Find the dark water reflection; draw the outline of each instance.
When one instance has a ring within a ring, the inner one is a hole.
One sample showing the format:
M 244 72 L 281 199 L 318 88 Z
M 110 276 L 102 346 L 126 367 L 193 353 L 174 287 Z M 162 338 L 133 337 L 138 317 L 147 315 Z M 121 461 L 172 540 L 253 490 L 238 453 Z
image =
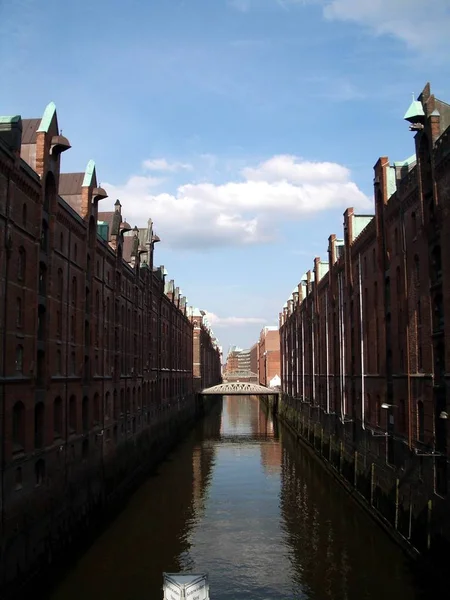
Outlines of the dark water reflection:
M 290 433 L 278 427 L 257 400 L 245 397 L 227 397 L 200 425 L 133 497 L 124 511 L 71 570 L 51 596 L 51 600 L 93 599 L 128 600 L 161 599 L 162 572 L 190 570 L 209 573 L 212 600 L 266 599 L 345 600 L 411 600 L 415 598 L 411 575 L 402 553 L 323 470 L 293 439 Z

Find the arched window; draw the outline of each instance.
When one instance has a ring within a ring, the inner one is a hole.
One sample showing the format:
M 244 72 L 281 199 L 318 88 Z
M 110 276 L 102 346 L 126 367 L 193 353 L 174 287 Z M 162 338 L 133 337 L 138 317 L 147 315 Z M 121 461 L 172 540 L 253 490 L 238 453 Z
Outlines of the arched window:
M 131 397 L 130 388 L 127 388 L 126 393 L 126 406 L 127 414 L 129 415 L 131 412 Z
M 22 327 L 22 300 L 19 296 L 16 300 L 16 327 L 18 327 L 18 328 Z
M 105 397 L 105 407 L 104 412 L 105 416 L 105 420 L 109 420 L 111 416 L 110 396 L 110 392 L 106 392 Z
M 417 223 L 416 214 L 417 213 L 413 212 L 411 214 L 411 225 L 412 237 L 414 240 L 417 236 Z
M 90 430 L 89 429 L 89 401 L 88 397 L 84 396 L 82 403 L 82 425 L 83 433 L 85 433 Z
M 41 250 L 44 254 L 48 252 L 48 225 L 47 221 L 44 219 L 42 220 L 41 233 L 40 246 Z
M 72 279 L 72 292 L 71 296 L 72 300 L 72 305 L 76 306 L 77 300 L 77 280 L 75 276 Z
M 38 323 L 37 336 L 39 341 L 43 341 L 45 340 L 46 330 L 46 311 L 44 306 L 43 305 L 39 305 L 38 310 Z
M 64 252 L 64 235 L 61 231 L 60 236 L 60 251 L 63 252 Z
M 44 444 L 44 417 L 45 411 L 43 402 L 39 402 L 39 403 L 35 405 L 34 418 L 34 444 L 36 449 L 42 448 Z
M 61 268 L 59 268 L 57 274 L 57 298 L 61 300 L 62 300 L 63 294 L 63 272 Z
M 62 355 L 61 350 L 57 349 L 56 356 L 56 371 L 58 375 L 62 374 Z
M 22 224 L 25 229 L 27 228 L 27 205 L 24 203 L 22 207 Z
M 45 463 L 43 459 L 39 459 L 35 464 L 35 482 L 36 486 L 40 486 L 44 484 L 45 478 Z
M 95 425 L 99 424 L 100 420 L 100 409 L 99 394 L 95 393 L 93 401 L 93 419 L 94 425 Z
M 25 445 L 25 409 L 24 405 L 20 400 L 14 404 L 13 411 L 12 435 L 13 447 L 13 451 L 18 451 L 23 449 Z
M 424 417 L 424 406 L 423 402 L 419 400 L 417 403 L 417 425 L 418 423 L 417 430 L 418 440 L 422 442 L 424 442 L 425 438 Z
M 39 266 L 39 281 L 38 285 L 39 293 L 42 297 L 46 295 L 46 276 L 47 278 L 46 268 L 44 263 L 40 263 Z
M 124 391 L 122 388 L 120 391 L 120 409 L 121 415 L 123 415 L 125 411 L 125 404 L 124 395 Z
M 73 252 L 73 258 L 74 262 L 77 262 L 77 245 L 75 242 Z
M 133 415 L 136 411 L 136 390 L 137 389 L 133 388 L 132 393 L 132 409 Z
M 22 281 L 25 279 L 26 265 L 26 253 L 24 248 L 20 246 L 19 250 L 18 255 L 17 278 Z
M 436 245 L 433 249 L 431 254 L 432 280 L 434 282 L 440 279 L 442 275 L 441 249 L 439 245 Z
M 62 400 L 59 396 L 54 400 L 53 411 L 53 418 L 54 438 L 59 438 L 63 437 L 63 409 Z
M 77 429 L 77 413 L 76 398 L 73 394 L 69 400 L 69 429 L 70 433 L 76 433 Z
M 15 367 L 16 372 L 19 373 L 23 373 L 23 353 L 24 355 L 23 346 L 19 344 L 16 348 Z
M 119 411 L 118 400 L 117 390 L 114 390 L 113 395 L 113 415 L 114 419 L 118 419 L 119 415 Z
M 433 327 L 435 331 L 443 329 L 444 325 L 444 315 L 443 298 L 441 294 L 437 294 L 434 298 L 433 304 L 434 322 L 434 327 Z

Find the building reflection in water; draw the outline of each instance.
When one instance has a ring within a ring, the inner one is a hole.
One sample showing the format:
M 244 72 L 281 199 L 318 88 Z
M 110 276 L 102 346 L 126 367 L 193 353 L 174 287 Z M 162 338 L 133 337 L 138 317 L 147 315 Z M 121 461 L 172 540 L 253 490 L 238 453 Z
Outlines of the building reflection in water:
M 188 571 L 209 572 L 211 595 L 215 600 L 369 600 L 412 600 L 414 596 L 401 552 L 290 434 L 276 423 L 256 398 L 231 396 L 217 403 L 191 436 L 182 444 L 132 498 L 123 512 L 77 563 L 53 595 L 52 600 L 77 600 L 161 598 L 162 572 Z
M 400 550 L 388 538 L 348 496 L 326 472 L 313 456 L 289 435 L 284 435 L 283 439 L 281 475 L 281 511 L 287 543 L 290 549 L 294 580 L 299 589 L 303 589 L 307 598 L 312 597 L 316 600 L 327 599 L 358 599 L 398 598 L 412 600 L 415 596 L 407 563 Z
M 49 596 L 52 600 L 97 600 L 105 598 L 109 600 L 139 600 L 147 598 L 162 598 L 162 572 L 178 572 L 190 566 L 190 535 L 193 528 L 201 521 L 205 499 L 214 466 L 214 445 L 203 444 L 204 438 L 219 437 L 222 405 L 219 400 L 208 416 L 185 442 L 169 456 L 168 460 L 147 480 L 131 498 L 124 510 L 69 571 Z

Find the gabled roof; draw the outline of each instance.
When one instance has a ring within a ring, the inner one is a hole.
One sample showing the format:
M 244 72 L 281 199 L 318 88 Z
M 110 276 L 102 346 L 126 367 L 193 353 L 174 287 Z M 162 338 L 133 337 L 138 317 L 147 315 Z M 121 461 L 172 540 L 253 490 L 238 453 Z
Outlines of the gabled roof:
M 64 196 L 68 196 L 80 194 L 85 174 L 83 173 L 61 173 L 59 181 L 59 194 L 64 197 Z
M 36 142 L 36 133 L 38 129 L 41 119 L 37 118 L 33 119 L 22 119 L 22 145 L 35 144 Z

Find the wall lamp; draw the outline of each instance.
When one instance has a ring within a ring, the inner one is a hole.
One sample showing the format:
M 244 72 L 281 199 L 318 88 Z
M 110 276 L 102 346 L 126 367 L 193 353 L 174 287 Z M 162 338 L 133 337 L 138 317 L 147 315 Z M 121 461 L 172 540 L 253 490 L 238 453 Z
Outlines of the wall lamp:
M 384 409 L 396 408 L 397 406 L 392 404 L 386 403 L 385 402 L 381 404 L 381 408 Z

